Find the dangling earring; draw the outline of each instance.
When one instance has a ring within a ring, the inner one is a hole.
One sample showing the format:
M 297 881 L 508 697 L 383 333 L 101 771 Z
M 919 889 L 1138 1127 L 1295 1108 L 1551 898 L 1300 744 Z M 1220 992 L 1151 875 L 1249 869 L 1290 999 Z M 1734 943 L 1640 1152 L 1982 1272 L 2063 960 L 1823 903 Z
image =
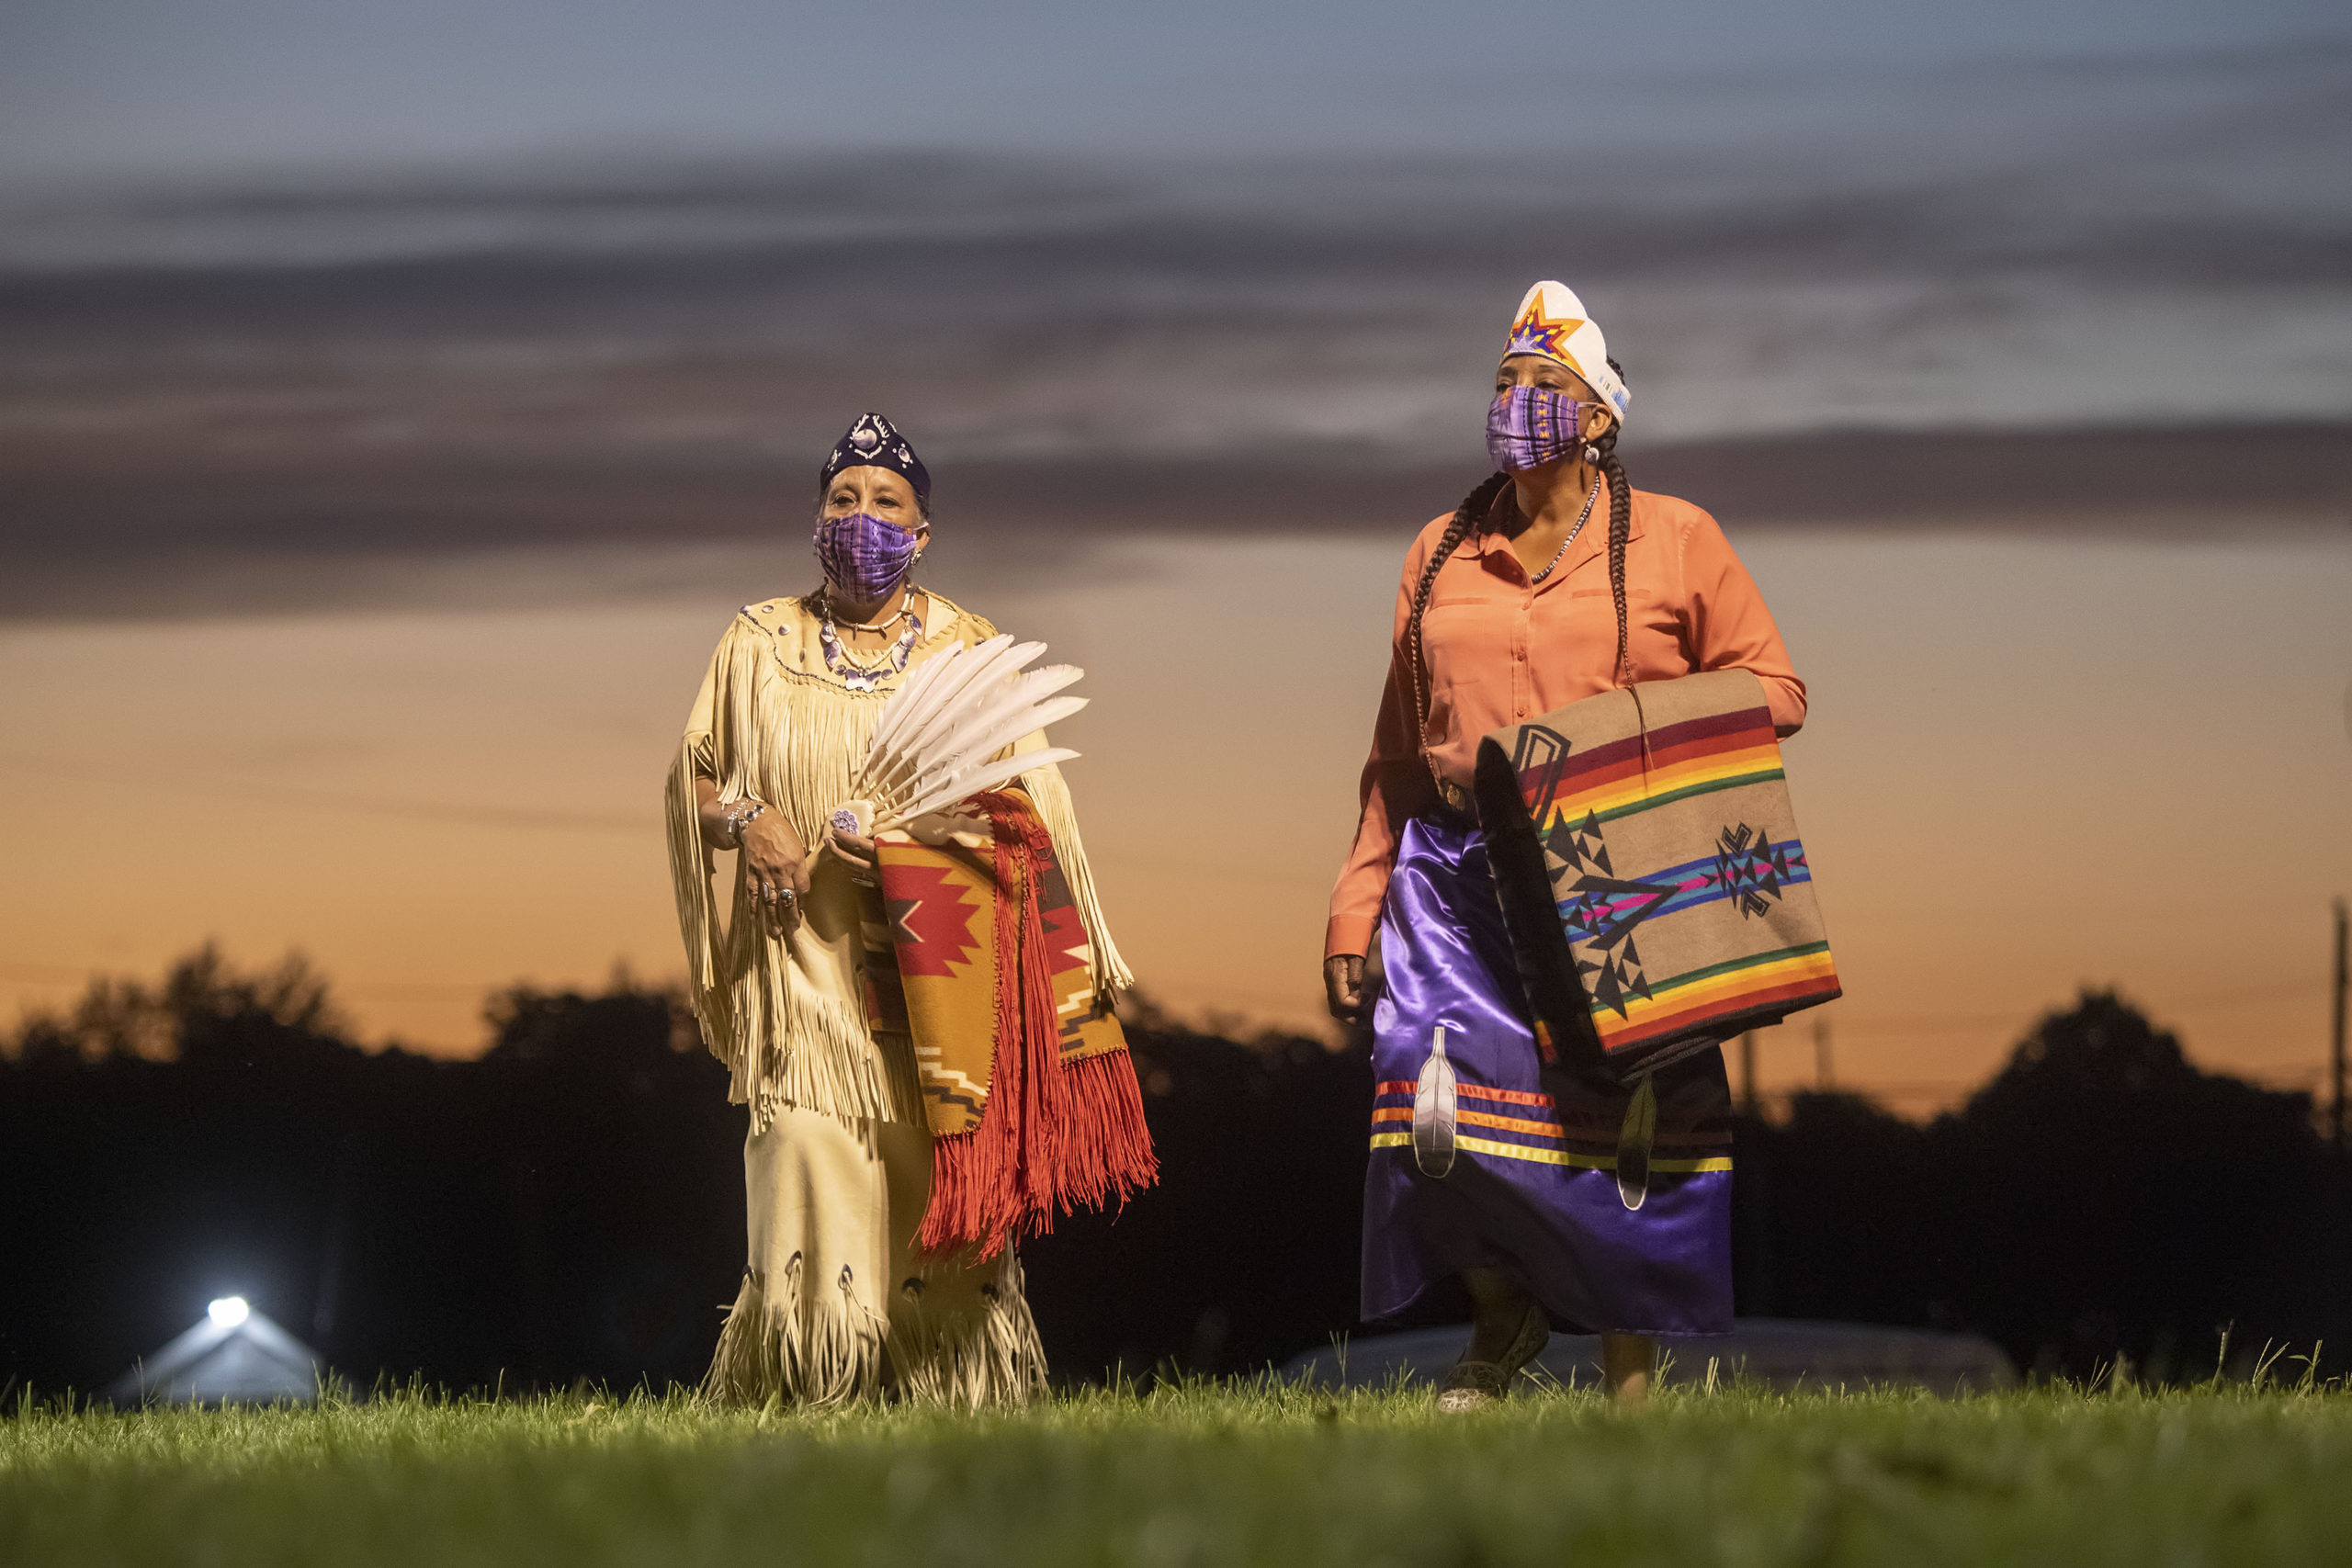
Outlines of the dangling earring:
M 1600 463 L 1601 457 L 1600 450 L 1596 445 L 1588 443 L 1584 449 L 1584 460 L 1586 464 L 1595 466 Z

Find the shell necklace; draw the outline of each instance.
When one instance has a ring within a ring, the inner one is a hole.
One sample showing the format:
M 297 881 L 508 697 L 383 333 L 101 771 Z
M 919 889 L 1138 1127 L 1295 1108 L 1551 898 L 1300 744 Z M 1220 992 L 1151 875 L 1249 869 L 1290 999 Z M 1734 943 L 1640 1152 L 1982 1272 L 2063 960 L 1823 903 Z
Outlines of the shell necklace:
M 922 591 L 910 587 L 899 613 L 876 624 L 844 623 L 854 630 L 881 631 L 903 618 L 907 628 L 872 664 L 861 663 L 849 653 L 840 636 L 828 595 L 823 599 L 820 618 L 820 641 L 827 665 L 851 692 L 870 693 L 876 690 L 884 677 L 905 671 L 912 648 L 923 632 L 922 619 L 910 609 L 915 593 Z

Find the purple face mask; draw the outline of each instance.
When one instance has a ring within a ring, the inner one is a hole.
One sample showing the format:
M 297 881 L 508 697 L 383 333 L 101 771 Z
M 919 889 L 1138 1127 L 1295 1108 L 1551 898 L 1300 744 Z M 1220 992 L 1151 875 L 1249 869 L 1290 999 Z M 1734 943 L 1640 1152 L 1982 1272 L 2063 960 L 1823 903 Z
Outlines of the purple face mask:
M 889 592 L 907 574 L 919 550 L 918 535 L 866 513 L 821 519 L 814 537 L 817 556 L 828 581 L 846 599 L 859 603 L 876 601 Z
M 1498 468 L 1515 472 L 1537 468 L 1569 457 L 1585 444 L 1578 425 L 1582 404 L 1564 392 L 1542 387 L 1520 386 L 1508 389 L 1497 396 L 1489 410 L 1487 439 L 1490 457 Z

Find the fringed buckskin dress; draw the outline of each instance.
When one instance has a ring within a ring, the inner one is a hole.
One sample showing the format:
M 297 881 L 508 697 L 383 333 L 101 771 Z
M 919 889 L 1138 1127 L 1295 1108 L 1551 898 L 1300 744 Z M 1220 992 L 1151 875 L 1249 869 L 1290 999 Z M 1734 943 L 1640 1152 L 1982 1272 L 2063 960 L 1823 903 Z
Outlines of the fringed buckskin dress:
M 745 1159 L 749 1261 L 706 1382 L 707 1393 L 730 1402 L 831 1404 L 879 1395 L 965 1406 L 1021 1402 L 1044 1386 L 1045 1362 L 1011 1246 L 981 1262 L 924 1255 L 913 1244 L 929 1196 L 933 1152 L 880 894 L 854 882 L 837 856 L 820 857 L 797 927 L 779 941 L 754 914 L 738 874 L 729 919 L 721 921 L 695 803 L 695 777 L 714 779 L 722 801 L 754 799 L 781 813 L 812 851 L 827 838 L 829 813 L 846 800 L 883 706 L 906 672 L 886 675 L 874 692 L 854 692 L 826 667 L 812 604 L 786 596 L 744 607 L 721 638 L 689 718 L 667 787 L 671 856 L 695 1011 L 710 1049 L 730 1072 L 730 1099 L 751 1109 Z M 1050 763 L 1022 775 L 1069 878 L 1105 991 L 1133 984 L 1103 925 L 1064 780 Z M 978 644 L 996 628 L 937 594 L 922 592 L 924 629 L 906 669 L 954 644 Z

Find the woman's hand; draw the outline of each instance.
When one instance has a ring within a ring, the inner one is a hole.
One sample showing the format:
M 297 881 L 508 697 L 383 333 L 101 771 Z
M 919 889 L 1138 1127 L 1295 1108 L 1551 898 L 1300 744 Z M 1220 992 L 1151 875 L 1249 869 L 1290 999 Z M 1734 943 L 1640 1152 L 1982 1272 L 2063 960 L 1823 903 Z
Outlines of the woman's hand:
M 1323 971 L 1329 1011 L 1335 1019 L 1347 1023 L 1356 1022 L 1362 1014 L 1364 957 L 1358 954 L 1337 954 L 1325 958 Z
M 722 804 L 715 781 L 705 775 L 695 778 L 699 822 L 706 843 L 715 850 L 740 849 L 744 886 L 768 931 L 781 937 L 798 920 L 800 901 L 808 893 L 810 873 L 809 855 L 796 831 L 778 812 L 763 809 L 744 825 L 739 844 L 730 819 L 730 812 L 740 811 L 747 803 Z
M 859 836 L 838 826 L 831 829 L 831 839 L 833 851 L 845 865 L 853 880 L 868 886 L 878 886 L 878 852 L 873 839 Z
M 757 817 L 744 828 L 741 848 L 742 874 L 747 890 L 770 935 L 784 936 L 798 923 L 802 901 L 809 892 L 810 857 L 794 828 L 776 811 L 766 811 Z

